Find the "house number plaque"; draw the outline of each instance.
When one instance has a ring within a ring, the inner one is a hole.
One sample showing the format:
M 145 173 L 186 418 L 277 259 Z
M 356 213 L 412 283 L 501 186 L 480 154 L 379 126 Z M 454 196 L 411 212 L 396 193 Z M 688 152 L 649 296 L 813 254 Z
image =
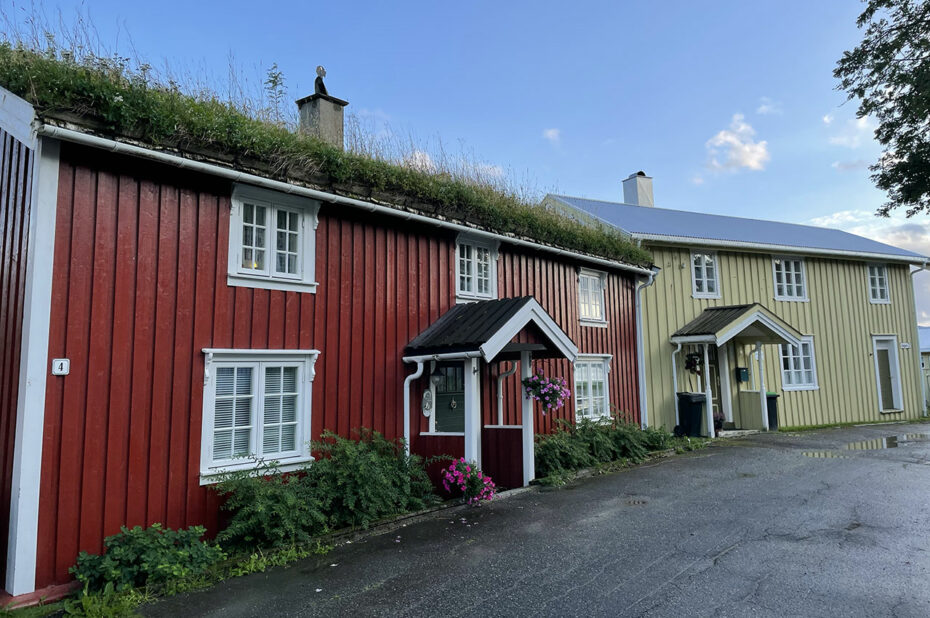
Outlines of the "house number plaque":
M 52 376 L 65 376 L 69 374 L 70 370 L 70 359 L 52 359 Z

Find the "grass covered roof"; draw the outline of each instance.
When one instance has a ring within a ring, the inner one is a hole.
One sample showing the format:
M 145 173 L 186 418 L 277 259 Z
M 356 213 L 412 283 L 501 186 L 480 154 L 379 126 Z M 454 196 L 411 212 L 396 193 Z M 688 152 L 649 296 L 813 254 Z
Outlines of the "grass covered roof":
M 169 150 L 280 180 L 407 209 L 526 240 L 640 266 L 651 264 L 651 255 L 612 227 L 586 225 L 518 196 L 515 192 L 441 172 L 431 172 L 388 160 L 340 150 L 318 140 L 298 134 L 279 124 L 260 119 L 208 91 L 190 95 L 173 82 L 163 84 L 144 68 L 132 70 L 121 60 L 91 56 L 78 60 L 66 51 L 36 50 L 5 41 L 0 44 L 0 85 L 32 104 L 43 122 L 67 121 L 95 134 L 138 141 L 154 149 Z

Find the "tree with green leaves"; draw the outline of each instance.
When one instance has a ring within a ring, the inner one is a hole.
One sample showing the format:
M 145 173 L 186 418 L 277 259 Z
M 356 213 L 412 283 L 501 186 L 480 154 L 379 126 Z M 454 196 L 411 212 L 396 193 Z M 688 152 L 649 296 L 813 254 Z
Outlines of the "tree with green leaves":
M 873 182 L 888 194 L 890 200 L 879 208 L 878 215 L 887 216 L 895 208 L 904 207 L 909 217 L 923 211 L 930 212 L 930 3 L 926 0 L 865 0 L 868 5 L 857 21 L 858 28 L 865 28 L 862 42 L 851 51 L 845 51 L 833 73 L 839 81 L 838 89 L 846 91 L 851 99 L 859 99 L 858 118 L 868 116 L 878 121 L 875 136 L 884 149 L 879 161 L 871 167 Z

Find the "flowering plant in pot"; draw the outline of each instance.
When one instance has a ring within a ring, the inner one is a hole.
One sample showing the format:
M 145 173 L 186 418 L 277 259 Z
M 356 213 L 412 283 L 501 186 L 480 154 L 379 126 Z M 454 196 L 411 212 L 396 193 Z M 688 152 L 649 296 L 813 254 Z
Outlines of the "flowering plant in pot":
M 540 370 L 536 375 L 523 379 L 522 383 L 524 387 L 525 394 L 541 402 L 543 406 L 543 413 L 559 408 L 564 405 L 570 395 L 570 391 L 564 378 L 547 378 Z
M 447 492 L 460 491 L 463 495 L 463 500 L 468 504 L 476 506 L 485 501 L 490 501 L 495 495 L 496 487 L 490 476 L 484 475 L 475 462 L 469 462 L 463 457 L 455 460 L 444 472 L 443 487 Z

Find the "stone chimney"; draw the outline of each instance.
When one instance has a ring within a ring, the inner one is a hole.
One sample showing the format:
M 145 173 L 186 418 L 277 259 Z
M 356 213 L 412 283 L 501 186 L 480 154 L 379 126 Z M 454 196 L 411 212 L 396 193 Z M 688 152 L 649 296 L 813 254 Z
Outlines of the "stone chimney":
M 654 207 L 654 200 L 652 178 L 646 175 L 642 170 L 622 181 L 623 189 L 623 202 L 627 204 L 649 207 Z
M 296 101 L 299 111 L 299 123 L 298 130 L 299 134 L 313 136 L 340 149 L 344 149 L 344 108 L 349 102 L 324 94 L 316 93 Z

